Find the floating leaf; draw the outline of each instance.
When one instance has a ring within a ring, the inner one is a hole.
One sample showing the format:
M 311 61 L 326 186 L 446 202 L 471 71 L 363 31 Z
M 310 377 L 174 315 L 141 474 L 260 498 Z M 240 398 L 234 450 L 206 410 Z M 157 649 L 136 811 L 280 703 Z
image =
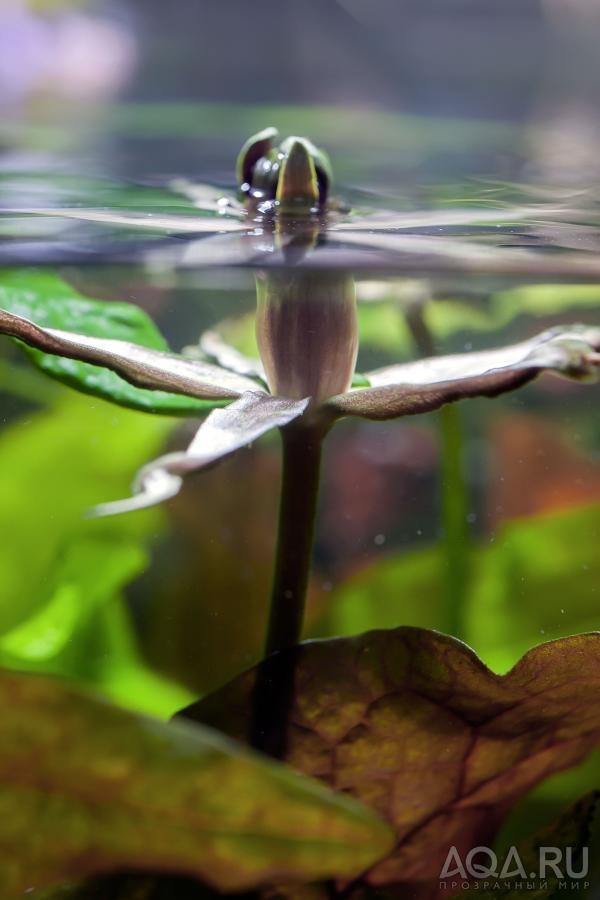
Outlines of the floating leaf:
M 600 363 L 600 329 L 582 326 L 571 326 L 547 331 L 529 340 L 499 349 L 436 357 L 384 368 L 365 374 L 372 387 L 350 391 L 332 398 L 325 406 L 342 415 L 354 415 L 374 419 L 385 419 L 430 411 L 455 400 L 477 396 L 491 396 L 520 387 L 545 370 L 552 370 L 569 377 L 592 380 Z
M 578 763 L 600 739 L 600 635 L 582 635 L 542 645 L 529 652 L 506 677 L 493 674 L 464 644 L 440 634 L 410 627 L 388 632 L 374 632 L 351 639 L 330 640 L 301 645 L 296 660 L 295 693 L 288 734 L 287 762 L 303 772 L 322 778 L 333 787 L 355 795 L 390 821 L 398 835 L 395 851 L 367 874 L 370 884 L 426 884 L 436 880 L 453 843 L 462 852 L 491 841 L 510 808 L 530 788 L 550 774 Z M 244 734 L 256 670 L 251 671 L 186 711 L 187 715 L 239 737 Z M 269 673 L 276 680 L 279 666 L 290 666 L 285 653 L 271 658 Z
M 130 228 L 170 233 L 214 233 L 240 231 L 243 227 L 236 219 L 230 220 L 220 217 L 201 217 L 195 213 L 188 214 L 165 212 L 123 210 L 119 209 L 109 210 L 90 208 L 52 208 L 27 208 L 4 211 L 9 215 L 74 219 L 75 220 L 110 225 L 126 226 Z
M 474 275 L 535 277 L 539 280 L 549 280 L 553 278 L 578 279 L 594 279 L 600 274 L 600 266 L 593 253 L 579 252 L 561 253 L 545 253 L 537 249 L 516 248 L 478 242 L 470 236 L 412 234 L 407 231 L 370 233 L 367 222 L 363 231 L 343 232 L 342 242 L 354 248 L 355 257 L 361 268 L 376 268 L 392 270 L 401 273 L 422 275 L 424 271 L 429 275 L 457 272 Z M 435 227 L 433 217 L 429 226 Z M 485 216 L 479 216 L 480 221 L 485 221 Z
M 277 877 L 308 880 L 313 878 L 356 875 L 390 849 L 390 830 L 366 808 L 276 764 L 243 750 L 212 731 L 183 723 L 165 725 L 103 704 L 41 677 L 3 673 L 0 682 L 3 713 L 0 728 L 0 800 L 2 839 L 0 843 L 0 890 L 5 900 L 15 900 L 25 893 L 92 874 L 126 869 L 170 872 L 199 877 L 224 890 L 252 887 Z
M 253 382 L 207 364 L 186 361 L 169 354 L 163 337 L 143 311 L 133 304 L 93 300 L 82 297 L 62 280 L 50 273 L 23 271 L 1 274 L 0 282 L 0 331 L 18 338 L 29 345 L 28 351 L 36 365 L 52 376 L 78 389 L 130 407 L 152 412 L 193 415 L 218 405 L 210 400 L 233 398 L 245 390 L 258 388 Z

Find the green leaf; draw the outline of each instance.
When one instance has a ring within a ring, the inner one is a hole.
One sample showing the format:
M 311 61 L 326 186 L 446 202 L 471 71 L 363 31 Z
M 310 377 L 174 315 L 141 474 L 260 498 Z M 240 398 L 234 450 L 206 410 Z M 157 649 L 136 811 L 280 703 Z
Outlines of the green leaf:
M 0 571 L 2 575 L 2 603 L 0 607 L 0 633 L 13 629 L 31 615 L 37 614 L 56 582 L 55 569 L 63 566 L 67 548 L 83 539 L 128 544 L 146 539 L 160 528 L 161 516 L 155 512 L 108 522 L 93 522 L 84 520 L 84 513 L 101 499 L 126 491 L 137 469 L 152 453 L 159 452 L 172 425 L 167 419 L 147 416 L 93 401 L 86 397 L 64 390 L 59 392 L 55 408 L 30 415 L 5 429 L 0 436 L 0 528 L 3 538 L 0 544 Z
M 88 668 L 77 667 L 78 681 L 91 686 L 105 697 L 132 710 L 168 719 L 181 705 L 190 702 L 193 695 L 188 689 L 153 670 L 145 660 L 138 644 L 138 637 L 127 605 L 119 596 L 101 606 L 86 632 L 79 640 L 78 659 L 87 654 Z
M 87 683 L 123 704 L 166 717 L 191 698 L 184 689 L 151 671 L 139 652 L 134 630 L 122 602 L 121 589 L 146 567 L 146 542 L 161 531 L 162 516 L 156 511 L 101 522 L 83 519 L 86 509 L 107 496 L 124 493 L 140 463 L 161 448 L 171 424 L 166 418 L 148 416 L 94 401 L 56 385 L 56 406 L 51 410 L 35 413 L 5 429 L 0 435 L 0 527 L 3 537 L 0 543 L 0 570 L 2 601 L 0 608 L 0 658 L 6 667 L 56 673 L 76 682 Z
M 600 505 L 595 504 L 510 522 L 500 528 L 493 545 L 486 550 L 481 550 L 475 560 L 475 576 L 469 596 L 468 639 L 476 641 L 476 647 L 488 664 L 498 671 L 506 671 L 521 654 L 540 640 L 598 628 L 598 580 L 600 576 L 600 561 L 597 550 L 600 531 Z
M 457 845 L 462 856 L 475 846 L 489 845 L 511 806 L 546 776 L 577 764 L 600 742 L 600 634 L 581 635 L 541 645 L 530 651 L 505 677 L 489 671 L 465 644 L 435 632 L 400 627 L 394 631 L 376 631 L 355 638 L 310 642 L 294 651 L 294 682 L 288 723 L 286 760 L 296 769 L 318 777 L 362 800 L 392 824 L 396 832 L 396 850 L 370 870 L 366 877 L 371 885 L 435 886 L 451 845 Z M 243 740 L 257 672 L 267 673 L 271 683 L 277 685 L 291 660 L 286 652 L 275 655 L 262 668 L 251 670 L 186 711 L 186 715 Z
M 46 589 L 38 611 L 0 637 L 0 659 L 5 666 L 10 658 L 14 663 L 47 666 L 69 647 L 70 642 L 77 640 L 77 632 L 87 624 L 99 605 L 113 597 L 120 589 L 146 568 L 147 556 L 138 543 L 97 539 L 84 537 L 67 546 L 51 575 L 52 582 L 50 588 Z
M 12 313 L 33 321 L 40 326 L 79 333 L 88 337 L 105 338 L 128 341 L 146 348 L 162 351 L 168 351 L 166 342 L 149 317 L 138 307 L 133 304 L 95 300 L 83 297 L 53 273 L 33 270 L 0 273 L 0 307 Z M 47 374 L 81 391 L 134 409 L 171 415 L 195 415 L 222 404 L 179 394 L 136 387 L 109 369 L 26 347 L 26 351 L 34 363 Z
M 4 900 L 14 900 L 27 892 L 93 874 L 127 869 L 180 873 L 200 878 L 221 889 L 232 890 L 253 887 L 278 877 L 308 880 L 322 877 L 355 876 L 389 850 L 391 837 L 388 827 L 360 804 L 241 748 L 209 730 L 183 723 L 166 725 L 102 703 L 41 677 L 3 673 L 0 677 L 0 691 L 3 713 L 0 723 L 0 891 Z

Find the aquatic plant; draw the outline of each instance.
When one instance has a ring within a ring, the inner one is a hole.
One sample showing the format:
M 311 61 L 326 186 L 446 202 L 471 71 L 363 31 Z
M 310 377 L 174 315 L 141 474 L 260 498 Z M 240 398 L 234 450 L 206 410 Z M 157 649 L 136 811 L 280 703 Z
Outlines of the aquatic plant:
M 34 809 L 48 782 L 62 799 L 63 807 L 45 803 L 44 840 L 55 848 L 52 854 L 37 846 L 35 861 L 16 862 L 5 877 L 6 890 L 17 891 L 71 877 L 121 868 L 156 869 L 198 876 L 222 890 L 336 877 L 359 896 L 384 886 L 419 885 L 419 897 L 431 896 L 450 842 L 465 852 L 492 839 L 511 804 L 542 778 L 583 758 L 600 735 L 598 636 L 585 635 L 534 648 L 508 676 L 492 675 L 463 644 L 436 633 L 406 628 L 298 647 L 310 567 L 322 444 L 333 425 L 346 416 L 382 421 L 430 411 L 467 397 L 492 397 L 521 387 L 546 370 L 580 381 L 594 380 L 600 366 L 600 327 L 562 326 L 499 349 L 428 358 L 356 374 L 358 335 L 354 282 L 346 270 L 303 268 L 303 260 L 339 206 L 331 199 L 332 171 L 326 156 L 303 137 L 279 142 L 272 128 L 247 141 L 237 163 L 241 205 L 235 214 L 284 252 L 284 266 L 257 271 L 256 337 L 261 360 L 248 358 L 213 334 L 203 335 L 194 354 L 174 355 L 138 311 L 123 304 L 97 304 L 71 295 L 48 309 L 9 282 L 0 316 L 0 331 L 26 345 L 37 367 L 81 390 L 148 411 L 194 415 L 211 408 L 186 450 L 162 456 L 140 469 L 131 498 L 103 503 L 93 511 L 98 516 L 126 513 L 168 500 L 181 490 L 186 475 L 213 466 L 273 428 L 281 433 L 283 459 L 278 538 L 264 663 L 186 713 L 328 782 L 338 793 L 327 793 L 192 726 L 169 726 L 146 733 L 132 718 L 25 676 L 5 676 L 6 692 L 23 692 L 19 713 L 5 722 L 7 767 L 24 722 L 40 736 L 27 735 L 28 760 L 14 803 L 21 804 L 24 789 Z M 106 791 L 115 815 L 106 832 L 97 828 L 98 804 Z M 50 751 L 38 762 L 39 746 L 58 748 L 68 742 L 73 754 L 58 767 Z M 63 820 L 72 828 L 68 842 L 57 850 L 48 833 Z M 161 801 L 137 806 L 138 777 Z M 143 843 L 134 837 L 142 814 L 156 818 Z M 231 779 L 230 791 L 213 800 L 216 786 Z M 78 802 L 78 782 L 89 784 L 89 794 Z M 162 817 L 170 817 L 176 837 L 162 829 Z M 348 802 L 338 791 L 353 793 L 365 807 Z M 223 842 L 205 835 L 213 828 L 224 833 Z M 89 736 L 104 727 L 102 742 Z M 45 711 L 56 707 L 56 721 Z

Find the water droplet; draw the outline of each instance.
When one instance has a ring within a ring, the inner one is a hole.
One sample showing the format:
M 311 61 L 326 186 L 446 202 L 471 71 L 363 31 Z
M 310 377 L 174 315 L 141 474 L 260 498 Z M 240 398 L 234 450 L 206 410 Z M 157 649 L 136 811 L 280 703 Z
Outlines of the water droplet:
M 384 534 L 377 534 L 374 538 L 374 544 L 378 546 L 380 546 L 384 544 L 386 539 Z

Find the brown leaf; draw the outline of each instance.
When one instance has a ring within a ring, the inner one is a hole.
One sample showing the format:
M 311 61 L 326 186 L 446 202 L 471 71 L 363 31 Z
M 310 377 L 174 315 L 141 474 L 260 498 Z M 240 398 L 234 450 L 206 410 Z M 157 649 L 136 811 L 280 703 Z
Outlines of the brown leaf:
M 407 627 L 388 632 L 376 631 L 354 638 L 307 643 L 299 647 L 295 680 L 295 699 L 289 728 L 287 761 L 299 770 L 321 778 L 335 788 L 353 794 L 372 807 L 395 827 L 397 838 L 395 851 L 371 870 L 366 880 L 373 885 L 393 884 L 423 888 L 437 879 L 452 844 L 463 854 L 476 845 L 490 845 L 501 822 L 515 802 L 545 776 L 575 764 L 600 740 L 600 634 L 588 634 L 544 644 L 529 652 L 507 676 L 492 674 L 465 644 L 435 632 Z M 187 710 L 185 714 L 243 739 L 256 669 L 251 671 Z
M 600 329 L 581 326 L 548 330 L 527 341 L 498 349 L 424 359 L 411 363 L 392 366 L 366 373 L 372 387 L 351 390 L 328 401 L 327 407 L 338 414 L 361 416 L 372 419 L 386 419 L 426 412 L 460 399 L 477 396 L 493 396 L 520 387 L 545 370 L 554 371 L 565 376 L 584 379 L 593 378 L 600 363 Z
M 95 508 L 94 514 L 99 516 L 118 514 L 148 507 L 176 496 L 182 485 L 184 475 L 213 465 L 276 427 L 282 427 L 301 415 L 306 408 L 309 400 L 289 400 L 258 392 L 248 391 L 225 408 L 213 410 L 200 426 L 188 448 L 184 451 L 164 455 L 145 466 L 139 472 L 134 485 L 135 494 L 130 498 L 100 505 Z
M 248 391 L 259 391 L 260 387 L 250 379 L 205 362 L 186 360 L 179 356 L 126 341 L 93 337 L 82 334 L 39 326 L 28 319 L 4 310 L 0 310 L 0 332 L 19 339 L 28 345 L 44 352 L 90 363 L 110 369 L 132 384 L 139 387 L 172 392 L 203 399 L 233 399 Z

